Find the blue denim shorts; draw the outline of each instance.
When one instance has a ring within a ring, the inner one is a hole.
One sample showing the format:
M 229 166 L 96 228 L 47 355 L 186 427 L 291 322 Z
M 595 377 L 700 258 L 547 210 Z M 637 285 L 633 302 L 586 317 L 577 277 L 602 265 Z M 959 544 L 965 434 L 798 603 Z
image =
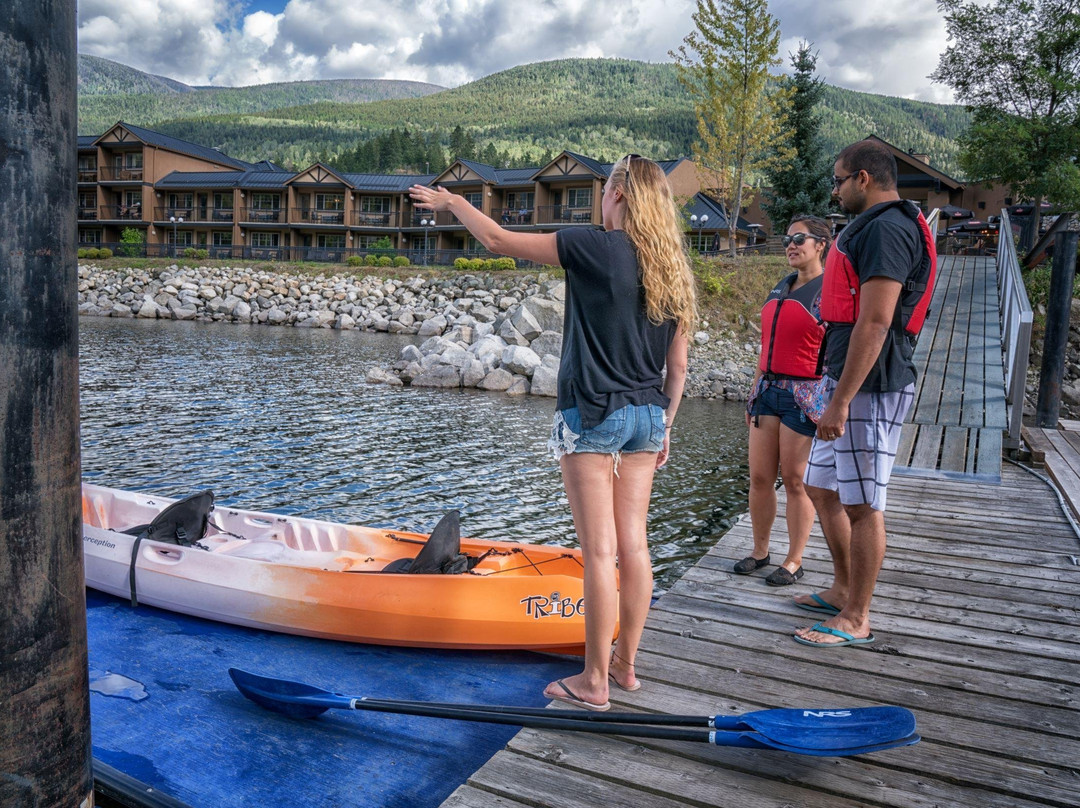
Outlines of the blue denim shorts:
M 653 404 L 640 406 L 628 405 L 612 412 L 601 424 L 583 430 L 579 410 L 575 407 L 556 412 L 550 440 L 548 446 L 557 461 L 565 454 L 576 453 L 603 453 L 617 456 L 622 453 L 649 452 L 655 453 L 662 450 L 666 423 L 666 414 L 663 408 Z
M 805 436 L 814 436 L 816 432 L 816 424 L 799 408 L 791 391 L 771 384 L 760 393 L 751 406 L 750 416 L 768 416 L 779 417 L 782 424 L 794 431 Z

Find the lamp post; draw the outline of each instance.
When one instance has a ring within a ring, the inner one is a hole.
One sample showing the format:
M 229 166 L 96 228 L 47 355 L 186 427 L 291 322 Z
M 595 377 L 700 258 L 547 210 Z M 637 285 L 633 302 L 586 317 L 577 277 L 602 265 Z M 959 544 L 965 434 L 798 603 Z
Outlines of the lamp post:
M 706 213 L 699 217 L 695 214 L 691 214 L 690 218 L 692 229 L 696 226 L 698 231 L 698 251 L 704 254 L 706 251 L 702 245 L 701 239 L 702 237 L 702 230 L 708 221 L 709 217 Z
M 429 258 L 428 247 L 428 236 L 430 228 L 435 225 L 435 221 L 433 217 L 429 219 L 427 218 L 422 219 L 420 223 L 424 230 L 425 235 L 424 244 L 424 265 L 427 266 Z
M 170 221 L 173 226 L 173 237 L 174 235 L 172 252 L 174 259 L 177 255 L 177 225 L 184 222 L 184 217 L 170 216 Z

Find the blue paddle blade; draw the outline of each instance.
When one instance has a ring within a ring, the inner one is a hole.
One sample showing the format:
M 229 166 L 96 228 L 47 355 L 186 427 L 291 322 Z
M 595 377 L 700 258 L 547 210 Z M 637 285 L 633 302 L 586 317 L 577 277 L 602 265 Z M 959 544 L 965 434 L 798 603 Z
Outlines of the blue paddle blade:
M 713 725 L 718 730 L 749 730 L 780 743 L 805 749 L 833 750 L 864 747 L 893 742 L 897 739 L 912 736 L 915 731 L 915 717 L 908 709 L 892 706 L 837 709 L 772 709 L 728 717 L 714 716 Z
M 317 688 L 306 684 L 262 676 L 231 667 L 228 672 L 238 690 L 246 697 L 262 707 L 295 718 L 313 718 L 332 708 L 352 709 L 354 700 L 349 697 Z
M 822 749 L 800 746 L 795 746 L 770 739 L 753 732 L 736 732 L 722 731 L 714 733 L 713 743 L 718 746 L 725 746 L 780 751 L 809 756 L 832 757 L 845 757 L 871 753 L 918 743 L 922 739 L 916 733 L 905 737 L 863 746 L 831 749 Z

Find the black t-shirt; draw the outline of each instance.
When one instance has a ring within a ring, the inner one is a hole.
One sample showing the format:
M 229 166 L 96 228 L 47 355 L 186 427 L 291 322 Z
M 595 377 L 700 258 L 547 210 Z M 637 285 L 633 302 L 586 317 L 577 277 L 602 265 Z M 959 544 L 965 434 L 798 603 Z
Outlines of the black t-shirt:
M 653 404 L 666 408 L 671 400 L 662 393 L 663 373 L 667 352 L 675 333 L 674 320 L 655 325 L 647 319 L 635 248 L 623 230 L 564 229 L 556 232 L 559 260 L 567 275 L 563 341 L 558 384 L 557 408 L 561 410 L 578 407 L 584 427 L 594 427 L 622 406 Z
M 873 218 L 851 238 L 845 240 L 845 233 L 853 227 L 850 223 L 837 239 L 837 247 L 847 254 L 859 278 L 860 285 L 872 278 L 881 277 L 893 279 L 903 284 L 918 275 L 923 258 L 922 237 L 917 223 L 891 202 L 885 202 L 859 214 Z M 916 380 L 916 371 L 912 358 L 914 347 L 912 340 L 900 329 L 889 328 L 878 359 L 859 389 L 868 392 L 889 392 L 901 390 Z M 828 375 L 838 380 L 843 370 L 853 328 L 852 324 L 829 324 L 826 339 L 826 367 Z M 921 296 L 921 291 L 902 289 L 901 294 L 904 307 L 913 306 Z M 894 206 L 878 214 L 879 209 L 886 205 Z

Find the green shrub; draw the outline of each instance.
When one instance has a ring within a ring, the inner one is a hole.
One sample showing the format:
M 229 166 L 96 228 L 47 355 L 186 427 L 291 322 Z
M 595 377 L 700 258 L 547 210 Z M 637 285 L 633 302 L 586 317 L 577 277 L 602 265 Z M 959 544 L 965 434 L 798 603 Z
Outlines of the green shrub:
M 196 258 L 198 251 L 195 247 L 187 247 L 182 251 L 182 256 L 186 258 Z
M 390 256 L 384 255 L 378 258 L 378 266 L 383 267 L 388 267 L 393 265 L 393 260 Z
M 205 248 L 198 248 L 196 257 L 199 259 L 207 259 L 209 256 L 209 250 Z
M 129 227 L 122 230 L 120 240 L 122 245 L 118 251 L 122 256 L 129 257 L 133 257 L 143 255 L 145 250 L 144 246 L 145 238 L 143 231 Z
M 97 257 L 101 259 L 108 259 L 113 257 L 113 253 L 111 249 L 107 248 L 101 248 L 96 250 L 98 254 Z
M 402 267 L 410 265 L 410 259 L 406 256 L 398 256 L 393 259 L 394 266 Z
M 511 257 L 502 257 L 495 259 L 495 268 L 501 270 L 515 270 L 517 268 L 515 259 Z
M 477 258 L 472 259 L 468 259 L 467 269 L 474 272 L 481 271 L 485 268 L 485 259 Z
M 378 266 L 378 256 L 368 254 L 363 257 L 363 266 Z
M 357 267 L 363 265 L 364 261 L 363 257 L 356 255 L 349 257 L 346 262 L 348 266 L 353 267 Z
M 82 259 L 86 258 L 87 248 L 77 248 L 77 258 Z
M 467 270 L 469 267 L 469 259 L 462 257 L 460 257 L 454 260 L 454 267 L 459 270 Z
M 89 259 L 95 259 L 99 258 L 100 254 L 100 250 L 97 248 L 89 248 L 84 251 L 85 253 L 85 257 Z

